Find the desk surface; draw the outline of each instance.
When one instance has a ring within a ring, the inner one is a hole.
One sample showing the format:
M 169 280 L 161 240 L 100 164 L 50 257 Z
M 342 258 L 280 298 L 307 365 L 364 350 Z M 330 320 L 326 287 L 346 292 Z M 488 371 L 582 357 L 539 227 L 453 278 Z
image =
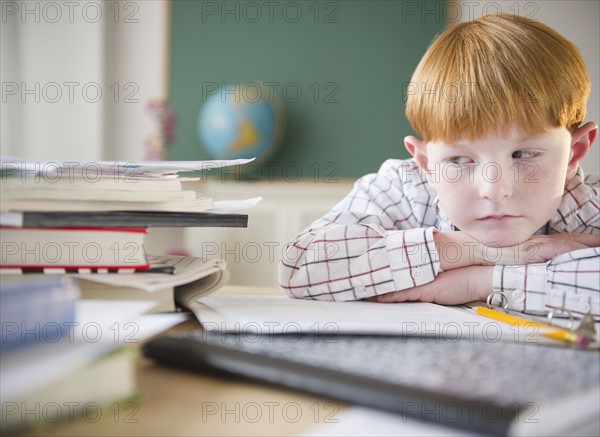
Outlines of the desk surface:
M 113 407 L 105 409 L 99 420 L 92 422 L 81 417 L 68 422 L 48 425 L 34 431 L 29 435 L 60 436 L 153 436 L 181 436 L 185 435 L 204 436 L 259 436 L 294 435 L 320 424 L 334 421 L 346 407 L 344 403 L 291 391 L 253 383 L 224 379 L 162 367 L 143 357 L 136 359 L 136 375 L 139 397 L 131 402 L 120 402 L 121 411 Z M 259 294 L 279 294 L 280 291 L 237 287 L 226 287 L 218 293 Z M 191 320 L 171 329 L 177 331 L 200 329 L 198 321 Z

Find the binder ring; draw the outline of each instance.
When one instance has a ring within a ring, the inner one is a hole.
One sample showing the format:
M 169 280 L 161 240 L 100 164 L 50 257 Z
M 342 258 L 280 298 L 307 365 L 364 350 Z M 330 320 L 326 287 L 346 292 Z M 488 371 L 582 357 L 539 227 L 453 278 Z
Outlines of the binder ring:
M 487 307 L 491 309 L 493 307 L 497 305 L 493 305 L 493 300 L 496 295 L 500 295 L 500 305 L 498 305 L 498 306 L 504 308 L 502 309 L 507 309 L 509 302 L 509 300 L 507 296 L 504 292 L 491 292 L 493 293 L 489 294 L 486 300 Z
M 572 329 L 574 325 L 574 318 L 573 313 L 569 310 L 563 308 L 558 311 L 562 313 L 567 313 L 569 319 L 569 323 L 567 329 L 572 330 Z M 553 325 L 553 320 L 555 311 L 553 310 L 547 314 L 548 322 L 551 325 Z

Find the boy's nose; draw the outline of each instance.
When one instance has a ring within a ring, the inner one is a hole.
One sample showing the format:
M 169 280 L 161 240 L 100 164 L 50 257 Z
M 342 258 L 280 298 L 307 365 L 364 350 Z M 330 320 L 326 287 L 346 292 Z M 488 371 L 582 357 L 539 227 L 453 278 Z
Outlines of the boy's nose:
M 498 165 L 493 165 L 484 167 L 480 178 L 478 178 L 478 188 L 480 196 L 494 201 L 498 201 L 504 198 L 511 196 L 513 191 L 513 182 L 512 175 L 508 168 L 503 168 Z

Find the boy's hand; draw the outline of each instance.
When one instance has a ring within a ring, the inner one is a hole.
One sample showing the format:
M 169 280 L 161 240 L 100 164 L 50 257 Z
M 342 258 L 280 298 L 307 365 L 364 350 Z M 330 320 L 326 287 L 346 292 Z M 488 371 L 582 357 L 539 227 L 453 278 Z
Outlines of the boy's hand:
M 581 234 L 573 233 L 558 233 L 560 234 L 542 235 L 534 235 L 528 240 L 520 244 L 508 247 L 494 249 L 490 248 L 488 251 L 488 256 L 485 260 L 485 264 L 490 265 L 496 264 L 509 265 L 516 265 L 536 263 L 543 263 L 559 255 L 576 250 L 581 249 L 600 246 L 600 235 Z M 494 250 L 496 254 L 491 254 Z
M 500 264 L 509 265 L 514 265 L 545 262 L 559 255 L 576 250 L 591 247 L 600 247 L 600 235 L 566 233 L 533 236 L 528 240 L 517 245 L 499 248 L 487 247 L 475 241 L 465 233 L 457 231 L 448 233 L 437 232 L 435 241 L 440 255 L 440 263 L 443 270 L 432 282 L 409 289 L 387 293 L 368 300 L 387 303 L 398 302 L 420 301 L 448 305 L 460 304 L 478 300 L 485 300 L 493 289 L 493 275 L 494 265 Z M 443 259 L 444 243 L 456 248 L 458 242 L 469 247 L 469 256 L 459 258 L 452 254 L 453 260 Z M 465 261 L 474 264 L 487 264 L 461 266 Z
M 401 291 L 392 292 L 381 295 L 369 300 L 385 303 L 399 302 L 418 301 L 429 302 L 446 305 L 452 305 L 461 304 L 477 300 L 486 300 L 487 296 L 493 291 L 493 266 L 469 266 L 439 273 L 434 281 L 423 285 Z
M 535 235 L 526 241 L 512 246 L 502 247 L 485 246 L 466 233 L 459 231 L 453 232 L 434 232 L 434 239 L 439 256 L 441 269 L 445 271 L 462 268 L 469 266 L 519 265 L 545 262 L 559 255 L 576 250 L 591 247 L 600 247 L 600 235 L 569 233 L 563 233 L 547 235 Z
M 484 252 L 485 246 L 467 233 L 460 231 L 453 231 L 451 232 L 434 232 L 433 237 L 439 258 L 440 266 L 443 271 L 447 271 L 475 265 L 490 265 L 484 261 Z

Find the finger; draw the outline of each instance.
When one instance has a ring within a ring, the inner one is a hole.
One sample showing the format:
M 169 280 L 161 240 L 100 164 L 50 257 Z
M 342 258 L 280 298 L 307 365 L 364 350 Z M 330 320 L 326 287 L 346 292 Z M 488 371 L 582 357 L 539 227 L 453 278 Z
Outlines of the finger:
M 581 244 L 583 244 L 588 247 L 599 247 L 600 245 L 600 235 L 584 234 L 570 234 L 570 238 Z
M 395 302 L 404 302 L 415 301 L 419 300 L 420 293 L 416 292 L 414 287 L 413 289 L 409 289 L 405 290 L 392 292 L 379 296 L 377 301 L 386 303 Z
M 377 301 L 381 303 L 403 302 L 406 300 L 406 295 L 400 292 L 391 292 L 378 296 L 377 297 Z
M 577 241 L 571 240 L 568 241 L 564 240 L 558 240 L 553 242 L 535 247 L 535 251 L 525 258 L 524 264 L 528 264 L 534 262 L 545 262 L 563 254 L 577 250 L 588 248 L 588 246 Z
M 571 243 L 580 245 L 582 244 L 588 247 L 600 247 L 600 235 L 596 234 L 564 233 L 558 233 L 560 234 L 541 235 L 535 236 L 521 244 L 538 244 L 542 245 L 546 244 L 557 243 L 567 244 Z

